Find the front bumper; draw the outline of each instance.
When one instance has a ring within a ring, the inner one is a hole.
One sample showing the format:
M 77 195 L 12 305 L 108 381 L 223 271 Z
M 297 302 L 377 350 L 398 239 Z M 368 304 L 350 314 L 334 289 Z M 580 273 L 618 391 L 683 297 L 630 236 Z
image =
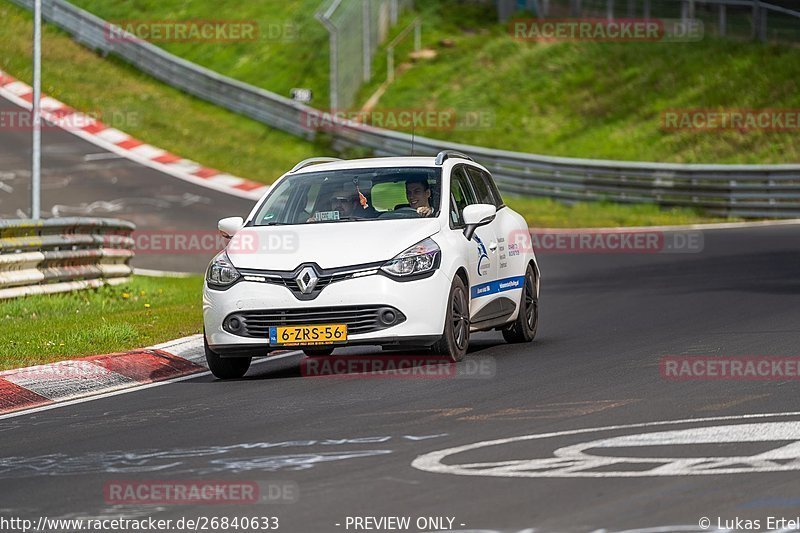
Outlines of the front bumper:
M 376 274 L 332 283 L 326 287 L 312 300 L 300 301 L 286 286 L 248 281 L 241 281 L 225 291 L 212 290 L 205 284 L 203 292 L 203 314 L 206 337 L 210 348 L 221 355 L 243 355 L 247 353 L 283 348 L 279 346 L 270 346 L 268 336 L 261 339 L 234 334 L 223 329 L 223 321 L 232 313 L 252 311 L 285 311 L 358 306 L 388 306 L 398 309 L 405 318 L 403 322 L 384 329 L 365 333 L 349 334 L 346 345 L 378 344 L 382 345 L 399 344 L 430 345 L 441 336 L 444 326 L 447 299 L 451 281 L 438 269 L 431 277 L 409 281 L 397 281 L 381 274 Z

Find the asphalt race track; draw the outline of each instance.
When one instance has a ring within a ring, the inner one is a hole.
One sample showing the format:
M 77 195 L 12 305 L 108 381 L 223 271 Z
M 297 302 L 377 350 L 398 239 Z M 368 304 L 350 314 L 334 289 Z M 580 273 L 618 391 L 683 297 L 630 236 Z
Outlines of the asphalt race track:
M 139 248 L 131 265 L 140 268 L 196 272 L 204 271 L 215 251 L 188 247 L 178 248 L 167 243 L 177 235 L 194 236 L 216 234 L 217 221 L 227 216 L 246 216 L 254 202 L 180 180 L 136 163 L 104 150 L 65 131 L 50 127 L 42 129 L 42 216 L 86 216 L 120 218 L 133 221 L 145 237 L 141 242 L 149 245 Z M 31 132 L 5 129 L 0 132 L 0 218 L 26 218 L 30 212 Z M 20 108 L 0 97 L 0 113 L 18 112 Z
M 347 517 L 411 517 L 411 531 L 437 530 L 413 526 L 419 517 L 451 517 L 454 530 L 573 532 L 640 530 L 653 531 L 702 531 L 698 521 L 708 517 L 712 531 L 738 518 L 758 520 L 764 532 L 768 517 L 795 519 L 800 499 L 800 422 L 797 379 L 672 381 L 661 377 L 659 361 L 667 355 L 797 356 L 800 318 L 799 226 L 704 231 L 704 251 L 688 254 L 541 254 L 543 281 L 539 335 L 531 345 L 506 345 L 498 334 L 478 334 L 458 374 L 428 379 L 399 373 L 303 378 L 298 355 L 254 366 L 245 379 L 226 383 L 205 377 L 0 420 L 0 506 L 7 517 L 152 517 L 156 518 L 278 516 L 281 532 L 349 531 Z M 260 482 L 290 489 L 292 503 L 233 505 L 116 505 L 103 494 L 108 483 L 139 481 L 200 481 Z M 97 170 L 109 188 L 109 174 L 133 176 L 137 169 L 118 161 L 114 167 Z M 523 436 L 530 438 L 437 455 L 450 448 Z M 141 173 L 152 187 L 184 188 Z M 76 161 L 75 156 L 50 155 L 50 168 L 56 160 Z

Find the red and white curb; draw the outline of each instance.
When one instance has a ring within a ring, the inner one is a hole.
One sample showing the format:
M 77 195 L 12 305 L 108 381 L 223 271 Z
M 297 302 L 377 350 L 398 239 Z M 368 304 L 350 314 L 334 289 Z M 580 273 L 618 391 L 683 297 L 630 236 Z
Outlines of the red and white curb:
M 52 124 L 106 150 L 143 165 L 180 179 L 205 187 L 248 199 L 257 200 L 268 190 L 268 186 L 207 167 L 148 144 L 104 123 L 76 110 L 53 98 L 43 95 L 41 100 L 42 118 Z M 0 70 L 0 95 L 15 104 L 28 110 L 32 108 L 33 88 Z
M 0 372 L 0 419 L 121 394 L 142 388 L 157 386 L 209 373 L 205 357 L 203 334 L 197 334 L 147 348 L 128 352 L 94 356 L 42 365 Z M 270 353 L 270 357 L 254 360 L 254 365 L 303 354 L 295 350 L 280 350 Z
M 95 356 L 0 372 L 0 415 L 54 404 L 192 375 L 207 371 L 203 347 L 203 335 L 196 335 L 149 348 L 122 353 Z

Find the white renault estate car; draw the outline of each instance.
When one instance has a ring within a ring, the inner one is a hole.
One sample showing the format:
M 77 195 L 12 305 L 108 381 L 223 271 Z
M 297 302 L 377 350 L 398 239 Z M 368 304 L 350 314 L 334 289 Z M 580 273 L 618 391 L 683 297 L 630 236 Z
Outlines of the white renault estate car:
M 207 361 L 215 377 L 236 378 L 246 374 L 252 358 L 290 347 L 303 349 L 308 356 L 329 356 L 336 347 L 351 345 L 379 345 L 385 348 L 425 348 L 460 362 L 466 354 L 471 331 L 501 330 L 507 342 L 529 342 L 535 337 L 538 321 L 539 271 L 524 218 L 505 205 L 489 172 L 466 155 L 446 150 L 435 157 L 378 158 L 343 161 L 325 157 L 303 161 L 274 184 L 246 218 L 227 218 L 219 221 L 219 231 L 231 239 L 226 249 L 214 258 L 208 268 L 203 291 L 203 308 Z

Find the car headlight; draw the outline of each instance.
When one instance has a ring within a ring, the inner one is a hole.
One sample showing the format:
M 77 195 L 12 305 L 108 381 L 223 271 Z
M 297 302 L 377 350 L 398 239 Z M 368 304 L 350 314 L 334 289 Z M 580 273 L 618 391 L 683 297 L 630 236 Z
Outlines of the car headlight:
M 410 247 L 382 266 L 381 270 L 393 276 L 406 277 L 429 272 L 435 269 L 439 266 L 439 259 L 440 249 L 436 242 L 429 238 L 427 238 L 422 241 Z
M 206 275 L 206 280 L 210 288 L 226 288 L 237 281 L 241 276 L 231 262 L 224 250 L 213 259 L 208 268 Z

